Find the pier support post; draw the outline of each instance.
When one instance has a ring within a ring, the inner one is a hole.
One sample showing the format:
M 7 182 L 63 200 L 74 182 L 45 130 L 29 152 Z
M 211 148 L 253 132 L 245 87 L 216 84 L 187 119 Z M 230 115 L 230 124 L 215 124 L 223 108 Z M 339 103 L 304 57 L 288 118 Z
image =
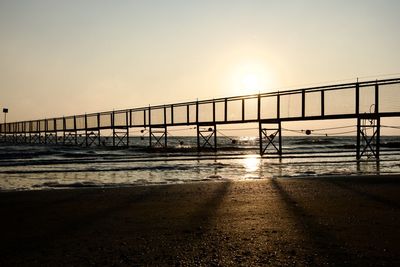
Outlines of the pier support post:
M 281 126 L 281 121 L 276 122 L 278 123 L 268 123 L 268 128 L 264 128 L 263 122 L 259 122 L 259 143 L 260 155 L 262 156 L 269 153 L 269 151 L 273 151 L 271 153 L 275 153 L 279 155 L 280 156 L 282 156 L 282 149 Z
M 52 133 L 54 132 L 46 132 L 45 134 L 44 141 L 45 139 L 45 144 L 52 144 L 57 145 L 57 134 L 56 132 Z
M 65 145 L 77 145 L 77 132 L 75 131 L 64 131 L 63 134 L 63 140 L 62 144 Z
M 166 126 L 164 127 L 149 127 L 149 146 L 152 148 L 167 148 L 168 135 L 167 132 L 167 128 Z
M 122 147 L 128 147 L 129 145 L 129 114 L 127 111 L 125 114 L 125 125 L 121 126 L 122 125 L 117 126 L 116 124 L 115 117 L 115 113 L 113 110 L 111 117 L 111 125 L 113 134 L 112 139 L 112 143 L 113 147 L 119 146 Z
M 128 147 L 129 145 L 129 128 L 113 128 L 113 146 L 117 146 Z
M 36 133 L 31 133 L 30 140 L 32 141 L 29 141 L 33 144 L 41 144 L 41 139 L 40 132 L 34 132 Z
M 21 143 L 20 142 L 20 134 L 19 133 L 15 133 L 14 136 L 15 140 L 14 138 L 14 143 L 17 144 Z
M 46 144 L 47 141 L 46 136 L 46 132 L 41 132 L 39 133 L 40 139 L 40 144 Z
M 100 144 L 100 129 L 98 125 L 97 128 L 89 128 L 88 125 L 88 117 L 85 113 L 84 119 L 85 137 L 85 145 L 86 147 L 95 146 Z M 76 126 L 75 127 L 76 129 Z
M 199 153 L 202 150 L 208 149 L 212 149 L 214 151 L 218 150 L 217 149 L 217 129 L 215 124 L 213 125 L 207 126 L 203 126 L 204 128 L 200 127 L 202 126 L 197 126 L 197 145 Z
M 370 110 L 370 114 L 363 114 L 363 116 L 360 116 L 359 111 L 359 93 L 356 89 L 356 114 L 358 115 L 357 120 L 357 149 L 356 156 L 357 160 L 361 160 L 362 157 L 366 155 L 367 159 L 372 158 L 379 162 L 380 152 L 380 136 L 381 118 L 379 114 L 379 86 L 377 82 L 375 85 L 375 95 L 374 104 L 371 105 Z M 374 111 L 371 109 L 374 108 Z
M 363 156 L 368 158 L 373 158 L 379 161 L 380 151 L 380 129 L 381 125 L 379 116 L 375 117 L 369 118 L 362 118 L 364 119 L 358 118 L 357 121 L 357 139 L 356 156 L 357 160 L 361 160 Z
M 24 135 L 25 134 L 21 133 L 19 135 L 19 143 L 24 144 Z
M 100 135 L 100 130 L 91 131 L 87 130 L 85 130 L 85 146 L 88 147 L 93 146 L 97 146 L 99 145 Z

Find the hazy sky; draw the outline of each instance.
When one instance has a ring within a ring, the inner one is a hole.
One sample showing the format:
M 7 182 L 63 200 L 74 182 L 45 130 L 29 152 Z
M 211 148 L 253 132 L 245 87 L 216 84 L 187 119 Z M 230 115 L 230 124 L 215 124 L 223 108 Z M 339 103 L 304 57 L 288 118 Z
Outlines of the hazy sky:
M 76 1 L 36 0 L 32 1 L 0 0 L 0 106 L 10 108 L 9 121 L 50 117 L 183 101 L 268 91 L 284 87 L 350 79 L 358 77 L 395 73 L 400 73 L 400 1 L 266 1 L 171 1 Z

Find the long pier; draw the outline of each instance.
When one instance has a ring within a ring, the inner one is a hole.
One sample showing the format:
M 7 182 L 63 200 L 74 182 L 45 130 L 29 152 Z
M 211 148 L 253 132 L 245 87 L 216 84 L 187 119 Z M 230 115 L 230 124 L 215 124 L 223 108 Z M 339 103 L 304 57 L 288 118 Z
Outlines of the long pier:
M 379 160 L 380 148 L 380 140 L 381 118 L 388 117 L 400 117 L 400 78 L 339 84 L 267 93 L 169 104 L 78 115 L 45 119 L 4 123 L 0 125 L 1 141 L 9 143 L 54 144 L 69 145 L 92 146 L 101 146 L 101 131 L 107 130 L 112 132 L 112 146 L 129 146 L 129 134 L 131 128 L 143 128 L 148 129 L 149 147 L 168 147 L 168 128 L 176 126 L 196 126 L 197 134 L 197 147 L 199 151 L 206 148 L 215 150 L 218 148 L 217 141 L 217 125 L 229 124 L 258 123 L 259 141 L 259 150 L 261 155 L 271 151 L 282 156 L 282 122 L 295 121 L 353 119 L 357 120 L 357 133 L 356 158 L 360 160 L 367 151 Z M 79 137 L 83 137 L 83 142 Z

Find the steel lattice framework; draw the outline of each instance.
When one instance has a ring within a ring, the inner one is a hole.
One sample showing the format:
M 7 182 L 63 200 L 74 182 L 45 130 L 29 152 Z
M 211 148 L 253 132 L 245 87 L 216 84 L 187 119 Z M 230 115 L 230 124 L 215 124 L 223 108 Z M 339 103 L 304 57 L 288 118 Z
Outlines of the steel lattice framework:
M 288 121 L 299 121 L 337 119 L 357 119 L 357 147 L 356 156 L 358 160 L 368 151 L 372 152 L 375 158 L 379 160 L 380 134 L 380 122 L 382 117 L 400 117 L 400 78 L 360 82 L 340 84 L 258 94 L 205 100 L 144 107 L 54 118 L 38 120 L 13 122 L 0 125 L 0 130 L 3 142 L 23 143 L 68 144 L 88 146 L 93 145 L 102 145 L 100 138 L 101 130 L 112 130 L 113 146 L 129 146 L 129 128 L 149 128 L 149 146 L 167 147 L 167 128 L 174 126 L 197 126 L 198 149 L 208 148 L 217 149 L 217 125 L 228 124 L 259 123 L 260 155 L 272 150 L 282 156 L 281 123 Z M 83 135 L 86 140 L 82 143 L 78 143 L 78 135 Z M 372 129 L 372 133 L 367 137 L 366 128 Z M 200 130 L 207 127 L 208 131 Z

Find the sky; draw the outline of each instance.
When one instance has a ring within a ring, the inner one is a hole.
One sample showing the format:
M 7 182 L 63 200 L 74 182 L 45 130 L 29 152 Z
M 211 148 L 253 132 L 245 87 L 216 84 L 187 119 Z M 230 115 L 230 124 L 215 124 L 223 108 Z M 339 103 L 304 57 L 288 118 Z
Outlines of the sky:
M 393 74 L 400 76 L 400 15 L 400 1 L 341 1 L 282 1 L 236 1 L 177 1 L 110 1 L 94 0 L 46 1 L 0 0 L 0 106 L 9 108 L 8 121 L 28 120 L 160 104 L 273 91 L 317 84 L 355 81 L 357 77 L 374 78 L 385 78 Z

